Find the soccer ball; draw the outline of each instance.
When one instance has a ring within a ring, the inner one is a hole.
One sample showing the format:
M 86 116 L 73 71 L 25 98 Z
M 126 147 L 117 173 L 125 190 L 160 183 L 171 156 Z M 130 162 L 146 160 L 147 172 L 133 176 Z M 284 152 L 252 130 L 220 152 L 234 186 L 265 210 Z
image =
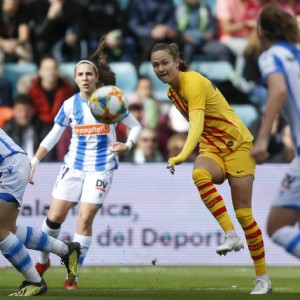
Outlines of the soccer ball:
M 89 104 L 91 112 L 95 118 L 97 120 L 102 123 L 109 124 L 117 123 L 123 119 L 127 112 L 128 105 L 128 101 L 123 91 L 115 86 L 103 86 L 95 91 L 92 95 L 89 100 Z

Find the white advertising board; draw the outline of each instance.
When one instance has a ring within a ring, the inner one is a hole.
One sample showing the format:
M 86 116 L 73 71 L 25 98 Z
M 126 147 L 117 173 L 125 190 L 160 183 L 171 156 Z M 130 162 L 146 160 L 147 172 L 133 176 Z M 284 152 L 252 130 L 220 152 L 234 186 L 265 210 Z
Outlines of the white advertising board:
M 184 164 L 176 168 L 176 172 L 173 177 L 166 169 L 166 164 L 150 164 L 138 165 L 122 163 L 115 173 L 112 187 L 102 210 L 95 218 L 93 229 L 93 242 L 85 261 L 85 265 L 151 265 L 152 261 L 156 259 L 157 265 L 253 265 L 247 248 L 237 253 L 230 253 L 226 257 L 217 255 L 215 251 L 218 244 L 223 241 L 224 235 L 217 223 L 208 211 L 200 199 L 191 177 L 192 164 Z M 287 165 L 282 164 L 257 166 L 253 197 L 253 212 L 264 234 L 266 257 L 268 265 L 299 265 L 298 261 L 279 247 L 272 243 L 265 232 L 266 222 L 271 203 Z M 36 227 L 40 227 L 47 213 L 51 197 L 52 189 L 61 164 L 50 164 L 42 163 L 37 168 L 34 186 L 28 185 L 19 218 L 17 223 Z M 60 238 L 66 240 L 71 240 L 75 230 L 76 222 L 77 206 L 70 213 L 62 227 Z M 230 190 L 227 183 L 217 187 L 224 199 L 237 231 L 243 237 L 243 233 L 238 222 L 235 217 L 231 203 Z M 54 255 L 51 256 L 52 265 L 60 265 L 60 259 Z M 38 251 L 30 250 L 33 260 L 37 260 Z M 2 256 L 0 267 L 9 265 Z

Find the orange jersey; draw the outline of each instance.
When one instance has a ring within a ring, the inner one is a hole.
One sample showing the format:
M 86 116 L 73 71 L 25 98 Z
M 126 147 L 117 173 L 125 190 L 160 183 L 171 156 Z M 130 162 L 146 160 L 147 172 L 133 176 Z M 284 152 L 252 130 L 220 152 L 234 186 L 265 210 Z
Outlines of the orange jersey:
M 201 109 L 205 111 L 204 129 L 201 136 L 199 139 L 201 149 L 204 149 L 213 152 L 232 152 L 243 142 L 253 142 L 253 137 L 247 128 L 235 112 L 229 105 L 225 98 L 212 82 L 197 72 L 191 71 L 180 72 L 180 86 L 177 92 L 170 87 L 168 90 L 168 96 L 184 117 L 189 121 L 189 111 Z

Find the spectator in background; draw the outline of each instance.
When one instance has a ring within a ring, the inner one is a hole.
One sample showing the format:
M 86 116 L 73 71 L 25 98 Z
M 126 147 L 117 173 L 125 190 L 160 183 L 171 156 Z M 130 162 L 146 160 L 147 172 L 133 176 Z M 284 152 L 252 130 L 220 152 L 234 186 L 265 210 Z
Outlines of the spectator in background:
M 158 125 L 157 130 L 159 133 L 159 146 L 158 146 L 160 151 L 163 155 L 165 159 L 169 158 L 168 154 L 167 145 L 169 139 L 173 134 L 180 133 L 186 134 L 187 133 L 189 128 L 189 124 L 186 120 L 176 108 L 174 105 L 170 105 L 169 109 L 167 113 L 160 116 L 159 124 Z
M 30 62 L 32 59 L 32 48 L 30 42 L 30 29 L 28 24 L 30 19 L 29 14 L 26 8 L 21 4 L 19 0 L 2 0 L 0 10 L 0 47 L 2 59 L 1 60 L 5 62 Z
M 52 55 L 47 55 L 42 58 L 39 66 L 38 75 L 34 79 L 28 91 L 29 96 L 32 98 L 36 112 L 39 117 L 42 121 L 50 124 L 53 126 L 54 117 L 55 117 L 64 101 L 70 97 L 74 92 L 74 90 L 70 83 L 60 76 L 58 64 L 57 60 Z M 65 130 L 61 138 L 56 147 L 57 153 L 57 160 L 62 162 L 64 156 L 67 152 L 71 135 L 71 130 L 69 129 Z
M 204 4 L 202 0 L 185 0 L 176 7 L 176 17 L 179 30 L 181 33 L 183 41 L 183 59 L 190 64 L 197 54 L 203 54 L 211 56 L 214 60 L 222 60 L 232 62 L 233 56 L 228 47 L 217 40 L 216 33 L 216 22 L 215 18 L 212 14 L 210 7 Z
M 75 0 L 39 0 L 32 3 L 32 11 L 33 25 L 32 29 L 35 60 L 38 64 L 44 54 L 47 53 L 51 53 L 59 62 L 64 61 L 75 61 L 81 56 L 79 39 L 81 39 L 81 31 L 83 28 L 81 21 L 81 13 L 78 9 L 78 6 Z
M 3 77 L 0 77 L 0 107 L 11 107 L 12 105 L 12 86 L 10 82 L 10 81 Z
M 11 136 L 18 145 L 25 150 L 28 155 L 29 159 L 32 159 L 35 152 L 37 150 L 39 145 L 48 133 L 52 127 L 52 125 L 48 123 L 42 122 L 35 113 L 35 111 L 32 99 L 27 95 L 19 95 L 14 98 L 13 104 L 13 118 L 5 123 L 3 128 L 6 133 Z M 47 156 L 45 161 L 56 161 L 56 151 L 50 151 Z
M 123 29 L 126 27 L 124 21 L 124 12 L 120 7 L 118 0 L 76 0 L 79 5 L 82 16 L 82 20 L 84 23 L 82 36 L 85 53 L 81 53 L 83 57 L 87 56 L 96 50 L 99 42 L 99 37 L 105 36 L 106 49 L 105 50 L 108 61 L 121 61 L 128 60 L 128 57 L 125 55 L 122 43 Z
M 127 6 L 128 34 L 124 40 L 124 47 L 129 47 L 131 51 L 132 60 L 138 63 L 150 60 L 151 49 L 156 42 L 174 42 L 179 40 L 179 33 L 176 22 L 175 13 L 175 8 L 173 0 L 142 0 L 144 1 L 136 0 L 131 0 Z
M 128 110 L 136 119 L 141 125 L 143 128 L 144 126 L 144 116 L 143 118 L 144 113 L 144 109 L 143 104 L 139 102 L 135 102 L 128 105 Z M 119 122 L 116 127 L 116 132 L 117 140 L 121 142 L 126 142 L 129 132 L 126 126 L 121 122 Z M 132 154 L 130 154 L 131 152 L 130 153 L 120 154 L 119 157 L 120 161 L 131 161 Z M 133 144 L 133 148 L 137 147 Z
M 185 132 L 178 132 L 180 133 L 175 133 L 171 135 L 167 142 L 167 157 L 174 157 L 178 155 L 181 151 L 185 143 L 187 137 L 187 133 Z M 198 154 L 197 154 L 195 150 L 191 155 L 186 161 L 189 162 L 194 162 Z
M 134 149 L 132 155 L 132 162 L 139 164 L 141 164 L 147 162 L 162 162 L 165 160 L 164 159 L 162 155 L 158 149 L 158 135 L 156 131 L 152 129 L 147 128 L 143 128 L 139 139 L 137 145 Z
M 145 76 L 140 76 L 134 94 L 129 97 L 129 102 L 132 104 L 136 103 L 140 103 L 143 107 L 143 114 L 141 122 L 145 127 L 153 129 L 157 128 L 159 117 L 159 106 L 158 101 L 154 98 L 153 93 L 153 89 L 152 82 L 149 77 Z
M 223 43 L 232 51 L 236 57 L 236 71 L 240 74 L 243 67 L 243 53 L 245 49 L 249 36 L 256 26 L 256 22 L 260 11 L 262 7 L 261 1 L 257 0 L 217 0 L 217 20 L 220 30 L 220 35 L 219 40 Z
M 74 92 L 73 87 L 64 79 L 60 75 L 59 68 L 57 60 L 51 55 L 46 55 L 41 59 L 39 67 L 38 74 L 34 79 L 28 91 L 28 93 L 31 97 L 34 103 L 35 108 L 38 115 L 42 121 L 49 123 L 53 126 L 53 121 L 61 106 L 64 100 L 70 97 Z

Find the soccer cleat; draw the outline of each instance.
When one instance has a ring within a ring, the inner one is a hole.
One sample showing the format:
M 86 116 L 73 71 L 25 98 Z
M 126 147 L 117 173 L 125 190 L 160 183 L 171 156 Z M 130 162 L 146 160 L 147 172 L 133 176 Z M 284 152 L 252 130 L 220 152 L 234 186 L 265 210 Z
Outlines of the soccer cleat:
M 36 263 L 35 267 L 40 276 L 44 276 L 43 275 L 50 266 L 51 265 L 50 262 L 50 258 L 47 263 L 43 264 L 38 262 Z
M 217 248 L 216 252 L 220 255 L 225 255 L 229 252 L 234 251 L 236 252 L 239 251 L 244 248 L 243 242 L 241 238 L 237 236 L 230 236 L 226 235 L 225 238 L 224 243 Z
M 78 266 L 79 258 L 81 251 L 81 247 L 79 243 L 77 242 L 72 242 L 68 244 L 69 249 L 67 254 L 63 257 L 62 256 L 61 262 L 67 269 L 68 279 L 71 286 L 73 284 L 75 279 L 78 275 L 78 271 L 79 267 Z
M 68 279 L 66 279 L 64 283 L 64 289 L 67 290 L 75 290 L 79 287 L 77 287 L 77 282 L 75 281 L 72 285 L 70 284 Z
M 255 283 L 255 285 L 251 293 L 253 295 L 258 295 L 267 294 L 272 292 L 272 284 L 270 280 L 267 280 L 257 279 Z
M 11 296 L 35 296 L 44 294 L 47 290 L 47 285 L 43 279 L 42 279 L 40 283 L 35 283 L 27 281 L 23 281 L 23 282 L 18 291 L 8 295 Z

